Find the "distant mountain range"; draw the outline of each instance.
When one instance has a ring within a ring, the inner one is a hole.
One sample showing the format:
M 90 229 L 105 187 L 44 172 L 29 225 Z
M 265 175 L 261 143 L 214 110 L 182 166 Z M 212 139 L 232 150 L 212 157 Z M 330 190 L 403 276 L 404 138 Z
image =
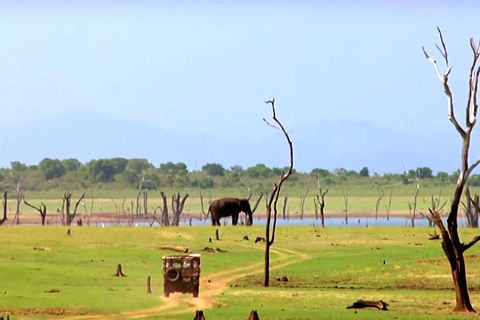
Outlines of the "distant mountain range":
M 19 161 L 28 165 L 37 164 L 45 157 L 62 159 L 75 158 L 84 163 L 94 159 L 120 157 L 129 158 L 146 158 L 156 166 L 169 161 L 186 163 L 189 170 L 199 169 L 206 163 L 221 163 L 226 169 L 238 164 L 246 168 L 262 162 L 270 167 L 285 167 L 290 163 L 287 143 L 281 134 L 274 134 L 253 140 L 240 142 L 229 142 L 226 136 L 218 137 L 204 133 L 184 134 L 172 134 L 145 122 L 122 120 L 77 111 L 73 111 L 59 117 L 26 125 L 0 125 L 0 167 L 10 167 L 10 161 Z M 297 128 L 287 128 L 294 144 L 295 156 L 295 166 L 298 171 L 309 172 L 315 168 L 333 169 L 340 168 L 359 171 L 362 167 L 367 166 L 371 173 L 402 172 L 402 163 L 406 170 L 429 166 L 435 172 L 441 171 L 452 172 L 458 169 L 460 162 L 460 138 L 452 129 L 447 132 L 428 131 L 428 134 L 415 135 L 390 129 L 371 123 L 346 120 L 320 121 L 316 124 Z M 480 156 L 480 153 L 473 152 L 479 150 L 475 145 L 472 154 Z

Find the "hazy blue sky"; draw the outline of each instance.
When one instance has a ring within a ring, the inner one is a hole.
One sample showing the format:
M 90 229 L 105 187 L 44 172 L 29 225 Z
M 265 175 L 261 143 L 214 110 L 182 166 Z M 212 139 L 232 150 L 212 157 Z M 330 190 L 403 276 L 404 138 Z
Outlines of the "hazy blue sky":
M 273 133 L 261 120 L 270 117 L 271 111 L 263 101 L 276 97 L 278 114 L 287 129 L 313 125 L 321 120 L 351 119 L 370 122 L 419 135 L 427 131 L 444 130 L 456 134 L 448 120 L 446 98 L 432 66 L 423 56 L 422 45 L 439 60 L 440 56 L 433 43 L 438 43 L 437 24 L 443 30 L 453 68 L 451 83 L 457 105 L 463 112 L 472 55 L 469 45 L 469 37 L 480 38 L 479 1 L 182 1 L 0 1 L 0 125 L 39 122 L 70 110 L 82 110 L 120 119 L 143 120 L 166 131 L 176 133 L 206 133 L 231 141 L 252 141 Z M 83 123 L 80 128 L 88 131 L 88 123 Z M 23 160 L 4 157 L 4 161 Z M 4 132 L 7 137 L 16 133 Z

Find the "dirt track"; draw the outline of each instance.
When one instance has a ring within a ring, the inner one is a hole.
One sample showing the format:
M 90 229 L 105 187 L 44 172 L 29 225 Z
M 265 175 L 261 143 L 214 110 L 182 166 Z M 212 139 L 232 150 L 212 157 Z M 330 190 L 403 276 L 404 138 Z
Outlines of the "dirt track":
M 262 261 L 210 274 L 202 275 L 202 280 L 200 284 L 200 294 L 198 298 L 192 298 L 188 295 L 178 294 L 171 294 L 169 298 L 165 298 L 162 294 L 158 299 L 164 302 L 161 306 L 140 310 L 134 310 L 111 315 L 94 315 L 67 317 L 61 318 L 63 320 L 111 319 L 140 319 L 155 316 L 162 316 L 187 313 L 194 316 L 196 310 L 204 310 L 213 308 L 215 297 L 219 295 L 228 288 L 228 283 L 243 277 L 264 272 L 264 262 Z M 271 253 L 277 255 L 271 262 L 271 270 L 283 267 L 310 258 L 301 252 L 279 248 L 271 249 Z

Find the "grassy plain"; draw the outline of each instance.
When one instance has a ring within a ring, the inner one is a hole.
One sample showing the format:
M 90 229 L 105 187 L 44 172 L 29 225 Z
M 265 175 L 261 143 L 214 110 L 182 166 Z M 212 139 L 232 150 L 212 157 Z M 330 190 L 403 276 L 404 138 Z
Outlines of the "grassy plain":
M 203 309 L 207 319 L 245 319 L 252 309 L 258 310 L 261 319 L 467 319 L 471 316 L 450 314 L 455 300 L 449 268 L 438 241 L 428 241 L 428 235 L 433 229 L 417 228 L 349 228 L 279 227 L 272 254 L 271 288 L 262 288 L 264 244 L 252 241 L 258 236 L 264 236 L 264 227 L 219 227 L 221 241 L 209 242 L 209 238 L 214 239 L 215 230 L 212 226 L 198 227 L 143 228 L 121 227 L 71 227 L 72 235 L 67 237 L 65 227 L 1 226 L 0 231 L 2 242 L 0 253 L 0 314 L 12 314 L 11 319 L 192 319 L 196 309 Z M 161 256 L 172 252 L 159 250 L 160 245 L 181 245 L 202 254 L 202 273 L 200 297 L 194 300 L 190 295 L 173 294 L 170 299 L 162 298 Z M 480 308 L 480 246 L 468 250 L 467 264 L 472 303 Z M 390 304 L 389 311 L 345 309 L 358 299 L 384 300 Z M 467 241 L 474 236 L 476 229 L 461 229 L 461 236 Z M 118 263 L 122 264 L 126 277 L 113 277 Z M 206 247 L 219 248 L 229 252 L 219 253 L 208 253 L 201 250 Z M 146 278 L 152 276 L 152 294 L 146 294 Z M 278 282 L 275 277 L 288 277 L 289 282 Z M 241 240 L 247 234 L 249 241 Z M 60 292 L 49 293 L 52 289 Z

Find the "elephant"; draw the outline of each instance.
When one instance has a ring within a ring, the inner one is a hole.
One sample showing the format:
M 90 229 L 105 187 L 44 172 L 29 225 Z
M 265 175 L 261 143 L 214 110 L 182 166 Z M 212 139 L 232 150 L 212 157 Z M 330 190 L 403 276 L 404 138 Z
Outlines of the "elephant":
M 248 218 L 247 225 L 253 225 L 252 213 L 248 199 L 228 198 L 221 198 L 213 201 L 210 205 L 207 215 L 211 212 L 211 220 L 213 226 L 220 225 L 220 219 L 225 217 L 232 216 L 232 225 L 237 225 L 238 221 L 239 214 L 241 211 L 247 214 Z

